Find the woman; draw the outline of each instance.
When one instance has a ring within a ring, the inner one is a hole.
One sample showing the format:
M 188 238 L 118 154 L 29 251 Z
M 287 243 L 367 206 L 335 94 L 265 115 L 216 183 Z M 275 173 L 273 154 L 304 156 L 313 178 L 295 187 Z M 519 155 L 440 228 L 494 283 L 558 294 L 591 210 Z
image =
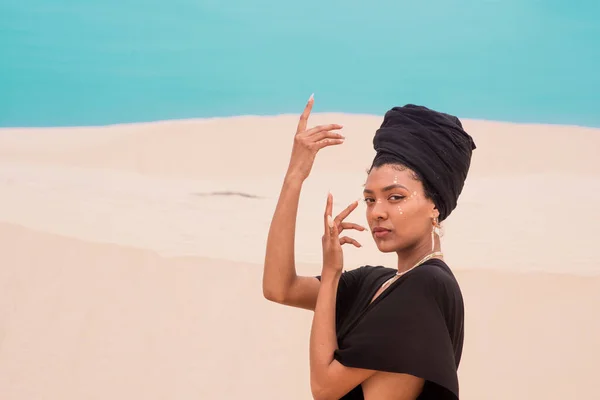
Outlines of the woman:
M 332 212 L 332 195 L 328 195 L 324 216 L 323 255 L 322 274 L 317 277 L 297 276 L 294 262 L 294 235 L 299 196 L 303 182 L 309 175 L 316 153 L 323 147 L 343 144 L 342 125 L 334 124 L 307 129 L 307 121 L 314 101 L 311 95 L 298 125 L 290 162 L 269 232 L 263 276 L 263 291 L 266 298 L 281 304 L 314 310 L 310 342 L 310 372 L 312 393 L 315 399 L 459 399 L 457 371 L 462 351 L 464 318 L 462 295 L 455 277 L 443 260 L 438 232 L 439 224 L 454 210 L 468 172 L 474 141 L 464 130 L 458 118 L 418 106 L 395 107 L 388 111 L 373 140 L 376 153 L 364 187 L 367 220 L 378 249 L 383 252 L 396 252 L 399 258 L 396 268 L 368 265 L 344 272 L 341 246 L 348 243 L 360 246 L 354 239 L 340 235 L 343 230 L 366 228 L 344 221 L 359 203 L 354 202 L 333 219 Z

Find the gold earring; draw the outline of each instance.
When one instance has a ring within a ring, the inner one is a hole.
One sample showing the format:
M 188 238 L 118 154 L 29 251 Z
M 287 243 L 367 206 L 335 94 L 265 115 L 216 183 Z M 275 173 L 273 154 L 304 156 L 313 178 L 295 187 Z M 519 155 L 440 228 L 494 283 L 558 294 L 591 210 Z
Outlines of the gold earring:
M 431 235 L 431 251 L 433 252 L 435 248 L 435 232 L 437 224 L 437 217 L 434 217 L 433 222 L 432 230 Z

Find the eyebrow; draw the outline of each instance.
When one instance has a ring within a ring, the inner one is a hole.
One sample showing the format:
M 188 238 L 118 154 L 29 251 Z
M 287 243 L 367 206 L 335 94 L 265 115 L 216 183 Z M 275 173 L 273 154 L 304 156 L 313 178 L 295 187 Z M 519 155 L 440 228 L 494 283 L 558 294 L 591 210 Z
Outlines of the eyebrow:
M 393 189 L 400 188 L 408 191 L 408 189 L 404 186 L 400 184 L 394 184 L 386 186 L 381 190 L 384 192 L 389 191 Z M 373 190 L 367 189 L 366 188 L 362 191 L 365 193 L 374 193 L 374 191 Z

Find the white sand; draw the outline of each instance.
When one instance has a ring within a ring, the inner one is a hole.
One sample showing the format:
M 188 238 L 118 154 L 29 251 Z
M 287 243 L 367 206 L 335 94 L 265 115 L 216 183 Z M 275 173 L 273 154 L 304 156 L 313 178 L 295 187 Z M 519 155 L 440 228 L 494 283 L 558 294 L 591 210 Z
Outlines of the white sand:
M 310 399 L 307 356 L 311 313 L 270 304 L 261 298 L 261 268 L 267 231 L 288 159 L 297 116 L 245 117 L 90 128 L 0 129 L 0 400 L 141 398 L 148 399 Z M 600 220 L 600 129 L 464 121 L 476 144 L 471 172 L 458 207 L 448 220 L 442 246 L 462 285 L 466 303 L 466 342 L 460 374 L 463 399 L 544 399 L 593 398 L 600 390 L 597 374 L 600 355 L 600 264 L 595 253 L 600 237 L 597 227 Z M 311 124 L 334 122 L 345 124 L 346 144 L 322 150 L 301 198 L 297 243 L 299 273 L 319 274 L 321 218 L 327 191 L 332 190 L 338 209 L 359 197 L 373 151 L 370 140 L 382 117 L 325 114 L 312 116 Z M 392 255 L 379 255 L 367 232 L 355 234 L 365 248 L 345 250 L 348 269 L 366 263 L 395 263 Z M 364 223 L 363 205 L 352 220 Z M 212 194 L 230 191 L 257 197 Z

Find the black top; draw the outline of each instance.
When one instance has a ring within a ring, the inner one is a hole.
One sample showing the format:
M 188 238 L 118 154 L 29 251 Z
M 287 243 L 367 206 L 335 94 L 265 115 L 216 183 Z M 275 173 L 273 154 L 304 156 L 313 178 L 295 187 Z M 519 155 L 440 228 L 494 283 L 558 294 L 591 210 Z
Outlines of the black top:
M 365 266 L 342 273 L 338 287 L 336 306 L 336 327 L 338 347 L 333 357 L 345 366 L 390 372 L 405 373 L 425 379 L 425 386 L 418 400 L 457 400 L 459 396 L 457 370 L 462 352 L 464 333 L 464 305 L 459 285 L 450 269 L 441 259 L 431 259 L 402 276 L 394 282 L 369 305 L 372 298 L 384 282 L 394 276 L 397 270 L 380 266 Z M 341 398 L 345 400 L 365 399 L 360 385 Z

